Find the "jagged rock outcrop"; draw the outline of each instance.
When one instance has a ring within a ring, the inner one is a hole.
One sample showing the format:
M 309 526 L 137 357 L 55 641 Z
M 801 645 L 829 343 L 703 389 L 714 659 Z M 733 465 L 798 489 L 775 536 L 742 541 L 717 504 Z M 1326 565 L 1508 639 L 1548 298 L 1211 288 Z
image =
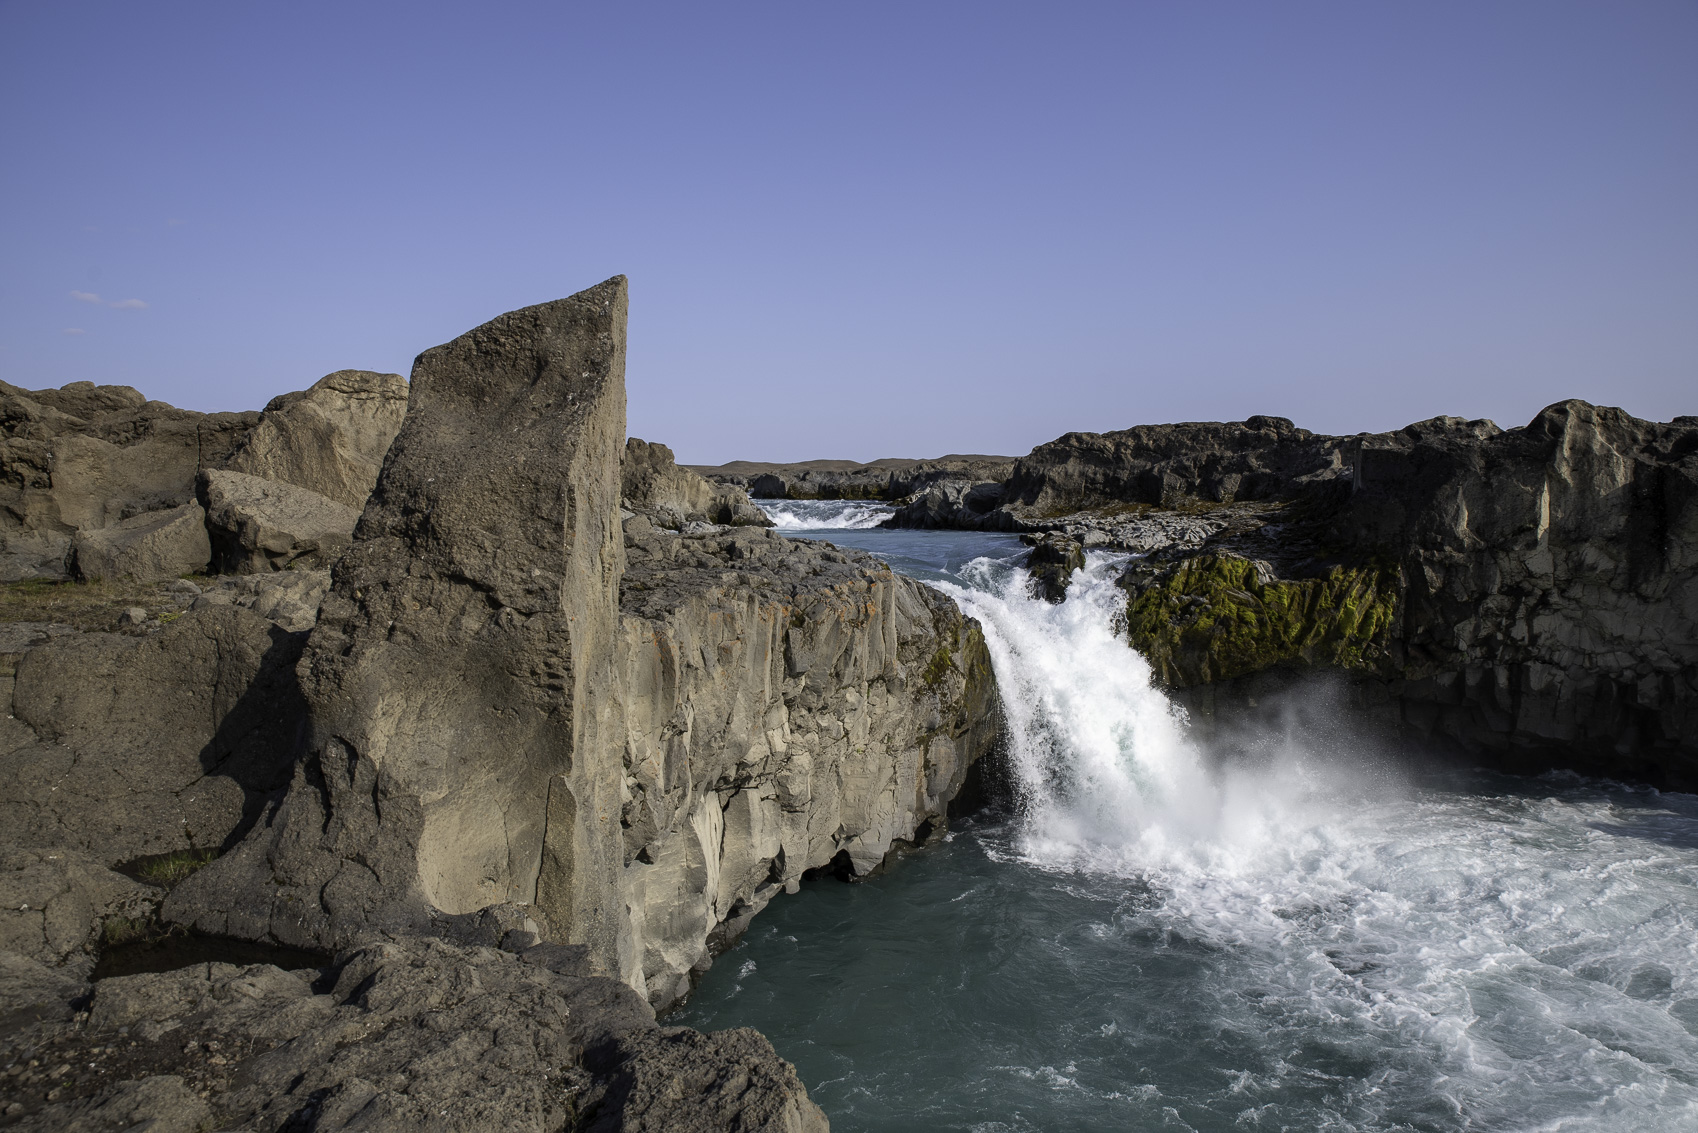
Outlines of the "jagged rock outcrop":
M 205 470 L 197 477 L 196 492 L 204 512 L 213 568 L 221 573 L 247 574 L 296 569 L 326 569 L 350 544 L 361 511 L 298 485 L 232 471 Z
M 624 889 L 645 988 L 658 1007 L 689 991 L 690 981 L 777 893 L 794 889 L 804 872 L 840 861 L 849 872 L 870 873 L 896 847 L 938 833 L 972 763 L 991 747 L 998 727 L 997 693 L 981 631 L 949 599 L 862 554 L 758 531 L 728 530 L 685 536 L 659 531 L 640 515 L 626 522 L 627 567 L 620 655 L 626 800 L 622 810 Z
M 1074 432 L 1038 447 L 1015 463 L 1005 485 L 1004 508 L 1015 516 L 1047 517 L 1104 506 L 1135 504 L 1163 506 L 1198 500 L 1226 503 L 1291 497 L 1309 486 L 1345 474 L 1341 439 L 1315 435 L 1280 417 L 1254 416 L 1240 423 L 1197 422 L 1140 426 L 1104 434 Z
M 624 437 L 625 280 L 620 277 L 566 299 L 509 313 L 418 357 L 408 413 L 350 548 L 334 566 L 332 587 L 299 668 L 310 717 L 307 754 L 284 801 L 249 841 L 175 890 L 164 912 L 207 930 L 298 945 L 341 947 L 374 930 L 428 931 L 432 914 L 465 914 L 506 901 L 529 904 L 555 940 L 587 944 L 600 970 L 619 975 L 633 967 L 619 888 L 620 769 L 617 733 L 609 733 L 622 542 L 618 526 L 619 463 Z
M 31 578 L 64 579 L 72 574 L 72 542 L 78 532 L 97 530 L 145 513 L 180 507 L 194 499 L 194 480 L 200 469 L 221 466 L 259 419 L 256 413 L 199 413 L 148 400 L 129 387 L 73 383 L 59 390 L 27 391 L 0 381 L 0 582 Z
M 136 1129 L 188 1133 L 206 1129 L 522 1131 L 526 1133 L 720 1133 L 825 1133 L 828 1125 L 789 1065 L 755 1031 L 735 1030 L 709 1035 L 657 1025 L 649 1008 L 629 987 L 589 973 L 578 951 L 546 945 L 520 953 L 415 939 L 371 944 L 341 956 L 329 968 L 288 971 L 266 964 L 201 963 L 174 971 L 102 979 L 92 989 L 0 953 L 0 984 L 29 1009 L 0 1039 L 0 1057 L 20 1071 L 8 1078 L 8 1128 L 43 1131 Z
M 1007 457 L 957 454 L 926 460 L 887 458 L 865 464 L 844 460 L 818 460 L 789 464 L 738 461 L 719 466 L 691 466 L 692 470 L 718 484 L 743 488 L 755 498 L 826 499 L 866 499 L 901 500 L 944 480 L 991 482 L 1004 480 L 1013 469 L 1015 459 Z
M 743 489 L 713 484 L 688 469 L 677 466 L 669 446 L 628 437 L 621 461 L 621 491 L 625 507 L 646 512 L 676 530 L 691 522 L 745 526 L 771 527 L 774 521 L 752 503 Z
M 190 573 L 203 572 L 210 563 L 211 551 L 204 509 L 193 500 L 177 508 L 146 512 L 104 528 L 76 532 L 73 541 L 74 572 L 84 580 L 129 578 L 142 582 L 166 581 Z
M 408 401 L 408 385 L 401 375 L 342 369 L 326 376 L 304 391 L 293 392 L 273 399 L 223 467 L 233 471 L 297 485 L 357 511 L 362 508 L 375 485 L 383 459 L 400 428 Z
M 996 481 L 951 480 L 937 482 L 919 492 L 883 524 L 888 527 L 923 529 L 973 529 L 985 524 L 1002 502 L 1004 493 L 1003 485 Z
M 1043 536 L 1035 542 L 1025 561 L 1034 594 L 1052 603 L 1062 602 L 1071 583 L 1073 573 L 1085 567 L 1084 545 L 1060 533 L 1052 533 Z
M 1525 427 L 1502 432 L 1490 423 L 1438 418 L 1392 434 L 1361 438 L 1345 453 L 1351 476 L 1328 498 L 1267 515 L 1259 530 L 1240 529 L 1210 541 L 1211 558 L 1141 564 L 1129 579 L 1134 637 L 1177 687 L 1315 665 L 1351 673 L 1374 692 L 1368 698 L 1402 733 L 1450 743 L 1515 768 L 1562 766 L 1689 789 L 1698 785 L 1698 418 L 1644 422 L 1617 410 L 1571 400 L 1549 407 Z M 1258 574 L 1245 560 L 1270 560 Z M 1235 585 L 1255 572 L 1260 585 Z M 1183 612 L 1163 621 L 1157 609 Z

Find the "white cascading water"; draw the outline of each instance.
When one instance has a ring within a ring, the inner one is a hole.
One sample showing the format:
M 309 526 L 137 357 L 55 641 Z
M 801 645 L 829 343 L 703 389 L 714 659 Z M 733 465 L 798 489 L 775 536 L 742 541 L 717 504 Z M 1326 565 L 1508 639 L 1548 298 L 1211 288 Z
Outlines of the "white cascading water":
M 763 499 L 755 501 L 781 531 L 829 531 L 864 530 L 876 528 L 896 512 L 891 505 L 870 501 L 810 500 L 784 500 Z
M 1383 1080 L 1429 1079 L 1439 1105 L 1468 1129 L 1698 1129 L 1698 864 L 1687 795 L 1660 811 L 1655 791 L 1575 790 L 1578 780 L 1553 779 L 1549 798 L 1420 791 L 1376 761 L 1320 756 L 1288 738 L 1253 767 L 1210 769 L 1187 736 L 1184 717 L 1151 682 L 1149 666 L 1112 628 L 1126 597 L 1113 583 L 1120 561 L 1094 554 L 1060 606 L 1029 597 L 1023 572 L 980 559 L 948 591 L 983 624 L 1008 719 L 1011 757 L 1023 812 L 1015 849 L 1023 862 L 1047 871 L 1146 882 L 1161 895 L 1160 919 L 1174 929 L 1232 952 L 1246 977 L 1288 1001 L 1269 1041 L 1302 1041 L 1321 1033 L 1385 1067 Z M 1375 1111 L 1370 1085 L 1355 1117 Z M 1624 812 L 1619 797 L 1638 794 L 1645 802 Z M 1650 822 L 1642 832 L 1623 825 L 1623 817 Z
M 1414 766 L 1379 757 L 1345 726 L 1317 733 L 1325 697 L 1310 695 L 1275 733 L 1253 736 L 1254 759 L 1210 759 L 1114 625 L 1126 598 L 1114 584 L 1121 558 L 1093 553 L 1061 605 L 1032 599 L 1013 537 L 992 533 L 873 530 L 883 508 L 844 501 L 762 501 L 783 525 L 867 551 L 948 592 L 982 623 L 1009 723 L 1010 757 L 1021 805 L 1013 817 L 971 819 L 897 869 L 862 886 L 823 884 L 768 907 L 740 947 L 740 961 L 710 971 L 682 1020 L 703 1028 L 756 1025 L 796 1064 L 836 1129 L 852 1132 L 963 1129 L 1000 1133 L 1064 1129 L 1648 1131 L 1698 1130 L 1698 797 L 1554 774 L 1537 779 Z

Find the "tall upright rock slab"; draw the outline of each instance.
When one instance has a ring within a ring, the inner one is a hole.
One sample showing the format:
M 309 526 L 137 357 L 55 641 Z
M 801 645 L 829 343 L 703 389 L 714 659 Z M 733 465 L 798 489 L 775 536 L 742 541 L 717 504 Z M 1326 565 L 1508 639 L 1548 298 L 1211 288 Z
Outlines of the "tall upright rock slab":
M 603 734 L 608 725 L 624 549 L 619 525 L 620 463 L 625 423 L 626 280 L 619 276 L 569 298 L 508 313 L 417 358 L 407 413 L 348 550 L 334 567 L 332 588 L 298 669 L 310 712 L 309 752 L 292 788 L 264 829 L 175 892 L 167 915 L 216 932 L 339 948 L 373 929 L 424 928 L 429 920 L 505 903 L 531 904 L 549 937 L 590 946 L 592 957 L 612 975 L 631 969 L 619 891 L 621 743 Z

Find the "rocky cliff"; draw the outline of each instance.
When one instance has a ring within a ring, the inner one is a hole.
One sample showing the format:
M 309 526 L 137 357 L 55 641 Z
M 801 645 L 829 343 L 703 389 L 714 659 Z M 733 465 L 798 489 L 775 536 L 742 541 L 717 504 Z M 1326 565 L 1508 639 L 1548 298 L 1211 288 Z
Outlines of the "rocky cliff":
M 1189 549 L 1161 549 L 1128 572 L 1130 636 L 1166 680 L 1206 712 L 1212 702 L 1269 689 L 1268 677 L 1318 670 L 1348 673 L 1359 700 L 1403 734 L 1443 742 L 1522 770 L 1562 766 L 1689 789 L 1698 785 L 1698 418 L 1657 424 L 1572 400 L 1551 406 L 1523 428 L 1501 431 L 1489 423 L 1440 418 L 1391 434 L 1353 439 L 1341 452 L 1350 475 L 1303 503 L 1228 516 Z
M 832 866 L 851 874 L 869 874 L 897 847 L 939 834 L 971 764 L 992 746 L 1000 719 L 994 678 L 981 632 L 949 599 L 866 556 L 766 532 L 724 529 L 680 536 L 638 515 L 627 521 L 619 668 L 624 738 L 623 884 L 643 986 L 656 1005 L 669 1004 L 689 990 L 691 980 L 778 892 L 793 891 L 806 871 Z

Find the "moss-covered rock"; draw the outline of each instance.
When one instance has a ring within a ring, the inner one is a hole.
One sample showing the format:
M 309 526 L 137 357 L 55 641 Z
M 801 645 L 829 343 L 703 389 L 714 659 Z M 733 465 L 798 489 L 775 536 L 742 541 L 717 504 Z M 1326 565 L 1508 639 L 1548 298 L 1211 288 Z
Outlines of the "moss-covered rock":
M 1356 567 L 1335 566 L 1319 577 L 1299 580 L 1279 580 L 1265 564 L 1235 556 L 1209 554 L 1186 559 L 1132 586 L 1127 612 L 1128 641 L 1149 659 L 1159 680 L 1169 686 L 1181 688 L 1243 676 L 1279 666 L 1323 666 L 1364 673 L 1384 671 L 1389 664 L 1387 647 L 1396 619 L 1401 588 L 1398 568 L 1375 563 Z

